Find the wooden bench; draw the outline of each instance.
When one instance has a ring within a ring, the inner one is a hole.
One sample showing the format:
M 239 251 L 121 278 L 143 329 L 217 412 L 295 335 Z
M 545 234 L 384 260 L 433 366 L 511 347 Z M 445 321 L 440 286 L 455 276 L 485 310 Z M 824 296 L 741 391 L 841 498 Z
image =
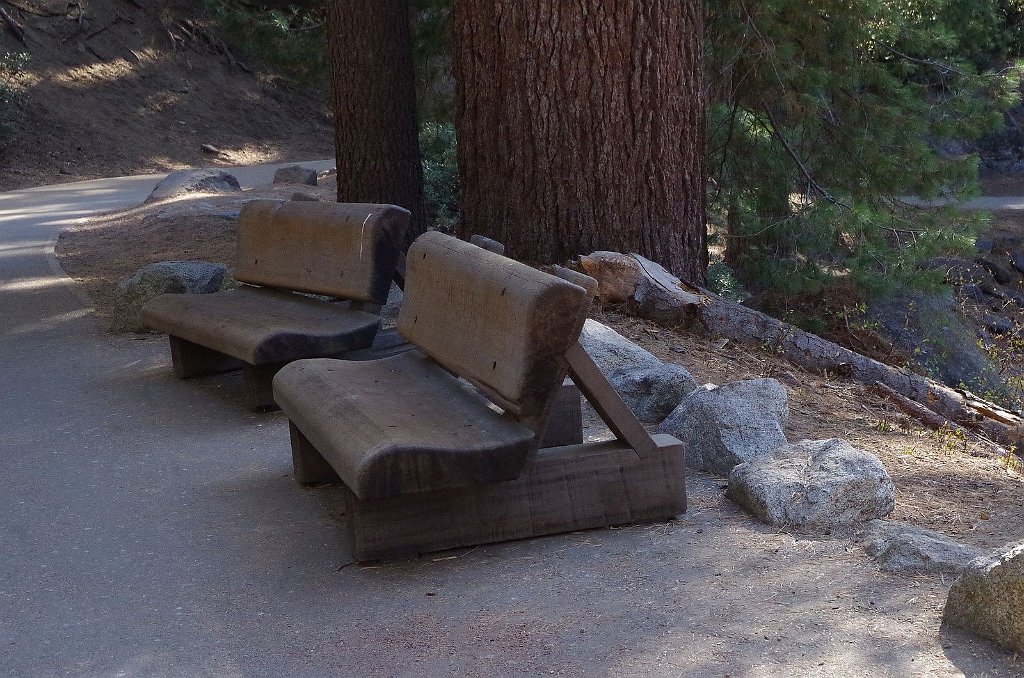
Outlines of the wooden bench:
M 300 358 L 339 356 L 371 346 L 380 326 L 379 309 L 386 301 L 401 253 L 395 244 L 404 240 L 410 213 L 392 205 L 257 201 L 246 204 L 240 213 L 237 259 L 233 275 L 243 285 L 236 289 L 203 295 L 162 294 L 146 304 L 141 315 L 148 327 L 168 333 L 175 376 L 185 379 L 241 367 L 243 371 L 248 404 L 256 409 L 274 407 L 270 380 L 283 365 Z
M 686 511 L 683 444 L 668 435 L 650 436 L 617 395 L 577 341 L 592 297 L 584 287 L 438 233 L 426 233 L 409 250 L 405 297 L 397 327 L 417 349 L 380 360 L 357 362 L 323 359 L 293 361 L 274 378 L 274 398 L 289 418 L 295 478 L 302 484 L 343 481 L 355 558 L 360 561 L 401 557 L 436 550 L 604 526 L 667 519 Z M 542 449 L 540 441 L 567 372 L 616 434 L 616 440 Z M 577 274 L 576 281 L 595 286 L 593 279 Z

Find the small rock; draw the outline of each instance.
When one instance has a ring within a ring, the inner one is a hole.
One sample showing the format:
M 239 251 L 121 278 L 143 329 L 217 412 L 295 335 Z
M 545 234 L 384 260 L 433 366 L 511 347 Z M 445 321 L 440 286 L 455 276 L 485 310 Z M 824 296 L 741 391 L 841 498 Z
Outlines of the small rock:
M 167 199 L 194 192 L 240 192 L 241 188 L 237 179 L 232 175 L 222 170 L 212 169 L 202 169 L 198 170 L 182 170 L 171 173 L 157 184 L 145 202 L 147 203 Z
M 679 365 L 663 363 L 652 354 L 601 323 L 588 319 L 580 336 L 580 343 L 625 402 L 643 423 L 656 423 L 662 421 L 679 403 L 685 396 L 698 388 L 697 383 L 685 368 Z
M 214 146 L 210 144 L 202 144 L 200 148 L 205 153 L 213 155 L 220 155 L 224 152 Z
M 777 450 L 774 457 L 766 456 L 736 466 L 730 475 L 726 496 L 754 516 L 768 524 L 829 532 L 888 515 L 894 509 L 894 486 L 885 468 L 875 456 L 855 448 L 843 439 L 816 441 L 807 440 Z
M 580 256 L 580 262 L 583 272 L 598 281 L 598 295 L 601 300 L 608 303 L 622 303 L 632 298 L 641 277 L 640 266 L 636 259 L 628 255 L 616 252 L 598 251 L 586 256 Z
M 954 257 L 936 257 L 922 264 L 923 268 L 930 270 L 944 270 L 946 283 L 957 285 L 972 283 L 979 285 L 987 293 L 987 288 L 995 288 L 996 282 L 991 273 L 978 263 Z
M 948 624 L 994 642 L 1004 648 L 1014 652 L 1024 652 L 1024 545 L 1023 541 L 1002 548 L 991 554 L 974 560 L 969 567 L 951 587 L 944 611 L 944 619 Z
M 298 184 L 314 186 L 318 186 L 317 171 L 304 168 L 298 165 L 295 165 L 287 167 L 276 169 L 273 179 L 273 184 Z
M 752 460 L 771 456 L 776 449 L 788 443 L 782 428 L 789 416 L 787 393 L 784 387 L 774 379 L 755 379 L 698 389 L 686 397 L 659 426 L 659 431 L 676 437 L 687 445 L 687 465 L 722 476 L 728 476 L 736 465 Z
M 991 313 L 985 313 L 982 322 L 987 329 L 996 334 L 1005 334 L 1011 332 L 1014 328 L 1014 322 L 1009 318 Z
M 290 198 L 291 201 L 321 201 L 321 197 L 317 194 L 309 192 L 298 191 L 293 193 Z
M 1019 281 L 1020 277 L 1013 269 L 1002 262 L 992 257 L 979 257 L 975 260 L 984 267 L 995 279 L 1000 284 L 1008 284 Z
M 139 316 L 142 306 L 151 299 L 163 293 L 205 294 L 215 292 L 222 288 L 228 269 L 223 265 L 200 261 L 170 261 L 150 264 L 140 269 L 135 273 L 120 280 L 114 290 L 111 330 L 115 332 L 137 332 L 145 330 Z
M 946 535 L 898 521 L 875 520 L 868 523 L 864 541 L 865 551 L 878 562 L 882 571 L 902 573 L 959 574 L 965 570 L 973 560 L 984 554 L 982 550 L 957 542 Z

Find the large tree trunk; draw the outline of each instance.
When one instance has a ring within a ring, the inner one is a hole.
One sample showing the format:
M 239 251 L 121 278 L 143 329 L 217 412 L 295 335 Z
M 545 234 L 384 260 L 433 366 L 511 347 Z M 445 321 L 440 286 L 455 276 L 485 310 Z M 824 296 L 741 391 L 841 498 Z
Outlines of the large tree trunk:
M 410 237 L 402 246 L 406 249 L 413 238 L 425 230 L 421 157 L 418 139 L 415 84 L 407 0 L 330 0 L 326 2 L 338 176 L 338 201 L 396 204 L 412 212 Z
M 704 281 L 707 264 L 705 221 L 704 100 L 702 89 L 702 3 L 696 0 L 651 0 L 645 3 L 620 0 L 456 0 L 453 13 L 459 159 L 463 190 L 461 234 L 480 233 L 505 243 L 513 257 L 547 263 L 600 249 L 643 253 L 689 281 Z

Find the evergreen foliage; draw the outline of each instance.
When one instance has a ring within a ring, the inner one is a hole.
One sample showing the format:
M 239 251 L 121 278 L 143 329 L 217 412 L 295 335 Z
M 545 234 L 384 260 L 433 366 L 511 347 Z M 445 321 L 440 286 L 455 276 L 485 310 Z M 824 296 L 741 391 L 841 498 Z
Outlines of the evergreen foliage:
M 452 123 L 425 122 L 421 124 L 419 138 L 423 167 L 424 197 L 428 212 L 428 220 L 432 226 L 444 231 L 451 231 L 459 216 L 458 202 L 459 196 L 459 187 L 455 129 Z
M 821 291 L 841 279 L 867 294 L 896 285 L 929 285 L 935 276 L 917 272 L 916 264 L 925 257 L 968 249 L 978 218 L 920 209 L 901 200 L 906 196 L 959 199 L 976 194 L 978 157 L 969 153 L 939 153 L 950 142 L 975 139 L 1002 123 L 1000 109 L 1013 102 L 1021 80 L 1017 69 L 1004 67 L 1019 48 L 1018 0 L 869 0 L 862 2 L 833 2 L 725 0 L 709 4 L 708 38 L 709 82 L 708 139 L 710 178 L 709 217 L 724 241 L 725 259 L 751 289 L 780 297 Z
M 301 2 L 248 2 L 244 0 L 203 0 L 203 4 L 227 40 L 244 56 L 258 59 L 298 82 L 307 85 L 326 83 L 328 73 L 325 20 L 322 7 L 319 3 Z

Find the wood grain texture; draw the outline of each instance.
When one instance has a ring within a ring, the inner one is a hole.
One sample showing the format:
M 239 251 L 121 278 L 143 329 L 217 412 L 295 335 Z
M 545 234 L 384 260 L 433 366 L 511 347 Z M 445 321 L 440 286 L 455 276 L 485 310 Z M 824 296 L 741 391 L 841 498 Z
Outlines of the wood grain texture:
M 553 399 L 539 443 L 540 448 L 558 447 L 583 443 L 582 399 L 580 390 L 571 379 L 565 379 Z
M 459 236 L 477 233 L 505 243 L 511 256 L 524 261 L 557 262 L 598 250 L 636 252 L 661 263 L 686 280 L 701 282 L 706 274 L 703 54 L 703 4 L 697 0 L 584 0 L 549 2 L 518 0 L 460 0 L 452 5 L 460 177 L 463 192 Z
M 360 561 L 400 558 L 432 551 L 599 527 L 647 522 L 671 518 L 686 511 L 683 447 L 669 436 L 657 436 L 652 453 L 642 460 L 626 445 L 615 441 L 543 450 L 534 463 L 519 479 L 464 490 L 420 493 L 387 499 L 364 501 L 347 491 L 348 520 L 355 558 Z
M 370 346 L 381 321 L 378 316 L 349 309 L 346 305 L 279 290 L 243 286 L 236 289 L 204 295 L 167 294 L 159 296 L 147 303 L 142 310 L 142 319 L 147 326 L 238 359 L 251 365 L 281 363 L 300 358 L 333 355 Z
M 408 351 L 389 358 L 368 362 L 321 359 L 296 361 L 283 368 L 273 380 L 274 397 L 280 407 L 334 469 L 349 488 L 362 498 L 374 498 L 497 482 L 517 477 L 538 446 L 534 431 L 491 408 L 488 401 L 469 384 L 462 382 L 419 351 Z
M 432 232 L 422 235 L 409 250 L 405 297 L 398 321 L 399 331 L 440 364 L 486 391 L 500 406 L 520 419 L 542 416 L 554 391 L 566 374 L 565 350 L 577 339 L 591 301 L 584 289 L 564 280 L 443 234 Z
M 319 294 L 382 305 L 386 302 L 398 260 L 399 251 L 397 243 L 405 239 L 410 213 L 394 205 L 263 201 L 249 202 L 242 209 L 239 220 L 238 253 L 233 276 L 241 282 L 289 290 Z

